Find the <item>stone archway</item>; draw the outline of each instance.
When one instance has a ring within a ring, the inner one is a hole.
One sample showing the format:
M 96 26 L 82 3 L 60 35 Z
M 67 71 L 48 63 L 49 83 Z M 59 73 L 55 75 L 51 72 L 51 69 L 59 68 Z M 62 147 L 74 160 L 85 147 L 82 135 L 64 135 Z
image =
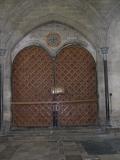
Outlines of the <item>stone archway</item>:
M 12 73 L 12 127 L 40 127 L 59 126 L 63 127 L 66 126 L 75 126 L 88 125 L 95 124 L 97 119 L 97 92 L 96 69 L 96 65 L 94 60 L 90 53 L 86 49 L 82 48 L 77 45 L 69 45 L 71 46 L 64 47 L 56 57 L 52 60 L 45 50 L 41 48 L 34 46 L 28 47 L 22 50 L 15 58 L 13 62 Z

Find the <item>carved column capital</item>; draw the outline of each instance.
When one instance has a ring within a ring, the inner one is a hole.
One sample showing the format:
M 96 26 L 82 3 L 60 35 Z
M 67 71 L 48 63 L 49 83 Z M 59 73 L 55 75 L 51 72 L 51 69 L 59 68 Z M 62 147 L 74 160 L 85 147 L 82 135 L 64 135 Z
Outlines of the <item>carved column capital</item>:
M 100 48 L 101 50 L 101 54 L 103 55 L 103 59 L 106 60 L 107 60 L 107 58 L 109 47 L 104 47 Z
M 104 54 L 102 55 L 108 54 L 109 47 L 104 47 L 100 48 L 101 50 L 101 54 Z
M 6 51 L 6 49 L 0 48 L 0 56 L 4 56 Z

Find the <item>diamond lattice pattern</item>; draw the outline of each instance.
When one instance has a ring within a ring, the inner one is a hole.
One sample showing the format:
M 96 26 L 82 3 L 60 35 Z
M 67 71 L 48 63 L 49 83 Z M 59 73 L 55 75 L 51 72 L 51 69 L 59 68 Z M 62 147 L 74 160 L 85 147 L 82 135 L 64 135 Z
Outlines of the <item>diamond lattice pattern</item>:
M 22 50 L 16 57 L 13 63 L 12 76 L 12 101 L 15 102 L 32 102 L 51 101 L 52 99 L 51 93 L 50 91 L 53 84 L 52 69 L 52 62 L 50 58 L 44 49 L 38 47 L 32 46 Z M 13 121 L 13 125 L 18 127 L 21 126 L 50 126 L 51 120 L 51 106 L 46 104 L 43 105 L 13 105 L 12 108 L 12 113 L 13 111 L 12 117 Z
M 96 85 L 96 67 L 95 62 L 93 58 L 89 52 L 85 49 L 78 46 L 69 46 L 65 48 L 64 48 L 57 57 L 56 62 L 56 85 L 63 87 L 65 89 L 65 93 L 60 95 L 56 96 L 57 101 L 71 101 L 84 100 L 88 101 L 90 99 L 95 99 L 97 98 Z M 97 101 L 93 102 L 77 103 L 65 104 L 60 106 L 60 111 L 59 115 L 60 119 L 60 125 L 63 126 L 74 126 L 82 124 L 92 124 L 96 122 L 97 110 Z
M 48 102 L 52 102 L 53 98 L 51 92 L 51 88 L 54 85 L 53 80 L 55 78 L 56 87 L 57 86 L 63 87 L 65 89 L 65 93 L 54 97 L 58 104 L 58 122 L 60 126 L 77 126 L 89 124 L 95 124 L 97 117 L 97 101 L 87 101 L 90 99 L 97 99 L 96 84 L 96 66 L 93 58 L 87 50 L 78 46 L 74 45 L 63 48 L 57 56 L 54 62 L 52 60 L 49 56 L 44 49 L 35 46 L 31 46 L 24 49 L 16 56 L 13 63 L 12 72 L 12 102 L 20 102 L 24 104 L 12 104 L 12 126 L 17 127 L 45 127 L 52 126 L 52 110 L 56 107 L 51 103 L 47 103 Z M 75 103 L 75 101 L 79 101 L 84 99 L 84 102 L 79 102 Z M 32 104 L 28 104 L 23 102 L 32 102 Z M 45 102 L 45 103 L 35 103 L 37 102 Z M 66 104 L 64 101 L 70 102 Z M 54 69 L 55 74 L 53 72 Z

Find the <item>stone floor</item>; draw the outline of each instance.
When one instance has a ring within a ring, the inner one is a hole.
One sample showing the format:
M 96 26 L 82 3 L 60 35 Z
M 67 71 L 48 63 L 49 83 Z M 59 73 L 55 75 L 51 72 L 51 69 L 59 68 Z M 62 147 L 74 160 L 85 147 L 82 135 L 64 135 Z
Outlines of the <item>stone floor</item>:
M 94 130 L 90 130 L 86 132 L 85 132 L 84 128 L 81 132 L 81 130 L 69 130 L 71 129 L 65 130 L 59 130 L 48 129 L 50 130 L 28 131 L 13 131 L 8 134 L 9 135 L 4 136 L 0 135 L 0 160 L 120 160 L 120 134 L 106 133 L 102 132 L 98 129 Z

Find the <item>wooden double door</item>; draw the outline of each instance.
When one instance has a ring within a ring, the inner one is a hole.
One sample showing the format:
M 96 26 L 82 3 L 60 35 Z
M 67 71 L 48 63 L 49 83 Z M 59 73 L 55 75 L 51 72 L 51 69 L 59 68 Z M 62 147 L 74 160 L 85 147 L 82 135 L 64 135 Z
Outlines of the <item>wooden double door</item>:
M 58 126 L 62 127 L 69 126 L 73 126 L 90 125 L 96 123 L 97 115 L 97 97 L 96 74 L 96 65 L 94 60 L 90 53 L 87 50 L 76 45 L 71 45 L 62 49 L 58 55 L 54 58 L 50 57 L 48 53 L 42 48 L 36 46 L 32 46 L 25 48 L 18 53 L 13 62 L 12 69 L 12 100 L 11 105 L 12 117 L 12 121 L 11 123 L 12 127 L 43 127 Z

